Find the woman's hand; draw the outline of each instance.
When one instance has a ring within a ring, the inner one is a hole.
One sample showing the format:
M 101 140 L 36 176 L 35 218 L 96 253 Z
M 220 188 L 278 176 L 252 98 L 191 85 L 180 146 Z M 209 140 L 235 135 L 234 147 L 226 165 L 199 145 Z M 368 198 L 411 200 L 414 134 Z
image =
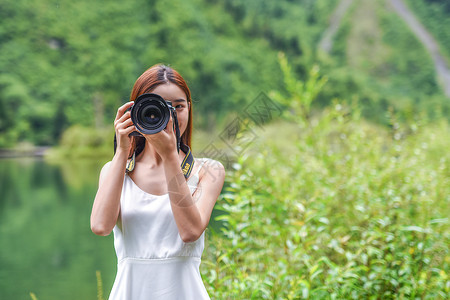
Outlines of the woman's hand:
M 128 102 L 123 105 L 118 109 L 114 123 L 115 130 L 117 142 L 117 150 L 118 149 L 128 152 L 130 148 L 131 144 L 131 139 L 129 136 L 130 133 L 136 130 L 136 129 L 132 122 L 130 115 L 130 111 L 126 111 L 133 105 L 134 102 Z
M 173 155 L 177 156 L 177 150 L 176 137 L 173 126 L 173 120 L 171 116 L 167 125 L 165 129 L 155 134 L 148 135 L 144 135 L 147 141 L 152 145 L 163 160 L 172 157 Z

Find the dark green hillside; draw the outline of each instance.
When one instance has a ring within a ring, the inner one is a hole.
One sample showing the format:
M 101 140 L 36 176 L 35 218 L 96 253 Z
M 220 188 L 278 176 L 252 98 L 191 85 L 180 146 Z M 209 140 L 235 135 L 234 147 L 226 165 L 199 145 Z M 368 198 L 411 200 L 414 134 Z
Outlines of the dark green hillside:
M 385 123 L 384 113 L 390 105 L 402 114 L 408 115 L 412 112 L 426 112 L 435 117 L 440 116 L 441 106 L 444 114 L 449 112 L 448 102 L 438 84 L 433 64 L 430 56 L 424 47 L 399 16 L 394 13 L 386 1 L 375 1 L 365 0 L 355 2 L 347 13 L 335 39 L 335 43 L 330 56 L 324 62 L 324 71 L 330 79 L 321 96 L 321 102 L 328 102 L 335 97 L 343 99 L 356 97 L 364 104 L 365 116 Z
M 21 140 L 27 140 L 40 144 L 54 144 L 64 129 L 74 124 L 90 126 L 112 123 L 116 108 L 127 99 L 134 81 L 147 67 L 160 62 L 168 63 L 179 70 L 189 82 L 196 101 L 196 111 L 199 117 L 207 113 L 225 112 L 235 109 L 236 104 L 252 100 L 259 91 L 276 88 L 278 83 L 276 53 L 264 39 L 247 39 L 232 18 L 222 7 L 200 1 L 156 2 L 152 3 L 138 0 L 121 3 L 105 3 L 101 1 L 4 1 L 0 6 L 1 29 L 0 92 L 1 130 L 0 145 L 7 146 Z M 200 124 L 205 123 L 207 118 L 200 118 Z
M 450 1 L 446 0 L 408 0 L 407 2 L 409 6 L 416 14 L 423 24 L 429 29 L 439 42 L 441 46 L 440 49 L 446 56 L 450 63 Z
M 336 37 L 332 53 L 327 58 L 319 57 L 316 47 L 339 0 L 269 1 L 226 0 L 153 1 L 133 0 L 123 2 L 48 0 L 4 0 L 0 5 L 0 147 L 11 147 L 22 140 L 41 145 L 52 145 L 58 142 L 63 132 L 73 125 L 100 128 L 111 124 L 118 106 L 126 101 L 134 81 L 145 69 L 156 63 L 168 63 L 180 71 L 188 81 L 195 99 L 196 127 L 200 129 L 220 130 L 227 120 L 228 113 L 237 112 L 261 92 L 284 91 L 283 82 L 277 59 L 278 51 L 285 52 L 298 78 L 305 79 L 313 64 L 318 64 L 329 81 L 319 96 L 318 104 L 327 104 L 334 98 L 349 99 L 357 97 L 364 106 L 365 116 L 385 123 L 384 111 L 391 105 L 400 111 L 421 110 L 435 111 L 434 104 L 448 103 L 437 85 L 432 64 L 427 53 L 398 17 L 387 9 L 384 1 L 358 1 L 345 17 Z M 362 20 L 368 23 L 369 33 L 358 32 Z M 435 13 L 436 22 L 445 18 L 447 14 Z M 359 12 L 374 11 L 368 17 Z M 441 44 L 446 45 L 445 35 Z

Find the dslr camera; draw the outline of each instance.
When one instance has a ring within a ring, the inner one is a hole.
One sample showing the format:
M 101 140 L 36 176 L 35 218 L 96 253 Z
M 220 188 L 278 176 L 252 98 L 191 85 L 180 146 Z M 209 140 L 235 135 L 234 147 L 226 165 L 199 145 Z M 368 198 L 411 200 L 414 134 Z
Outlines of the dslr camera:
M 135 131 L 129 134 L 129 136 L 142 136 L 143 133 L 148 135 L 155 134 L 165 129 L 172 115 L 173 127 L 176 135 L 177 151 L 182 150 L 186 155 L 181 165 L 181 168 L 186 179 L 188 178 L 192 170 L 194 163 L 194 158 L 190 149 L 189 146 L 181 142 L 180 132 L 178 122 L 176 111 L 171 102 L 165 100 L 159 95 L 152 93 L 146 93 L 137 97 L 132 106 L 130 107 L 131 119 L 138 131 Z M 126 170 L 127 173 L 133 171 L 135 164 L 136 149 L 132 157 L 132 158 L 127 165 Z M 116 135 L 114 138 L 114 151 L 116 151 L 117 144 Z
M 141 136 L 141 133 L 149 135 L 157 133 L 165 129 L 170 119 L 170 116 L 172 116 L 174 127 L 178 137 L 179 132 L 177 116 L 176 115 L 176 111 L 171 102 L 165 100 L 159 95 L 152 93 L 146 93 L 137 97 L 130 109 L 131 113 L 131 120 L 139 132 L 135 131 L 130 134 L 130 136 Z

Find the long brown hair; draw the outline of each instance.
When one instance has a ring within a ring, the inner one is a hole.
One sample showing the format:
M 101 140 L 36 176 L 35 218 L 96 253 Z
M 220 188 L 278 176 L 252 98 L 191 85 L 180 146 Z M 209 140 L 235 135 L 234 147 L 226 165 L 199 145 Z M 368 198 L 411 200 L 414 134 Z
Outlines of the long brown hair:
M 173 83 L 183 90 L 186 95 L 189 112 L 189 117 L 187 126 L 185 131 L 181 137 L 181 142 L 191 147 L 191 141 L 193 124 L 192 119 L 192 104 L 190 91 L 183 77 L 175 70 L 163 64 L 156 64 L 145 71 L 136 81 L 133 87 L 130 97 L 130 101 L 135 101 L 139 95 L 150 92 L 158 86 L 162 84 Z M 131 147 L 129 157 L 132 157 L 134 151 L 136 151 L 136 156 L 142 152 L 145 146 L 145 138 L 133 136 L 131 142 Z

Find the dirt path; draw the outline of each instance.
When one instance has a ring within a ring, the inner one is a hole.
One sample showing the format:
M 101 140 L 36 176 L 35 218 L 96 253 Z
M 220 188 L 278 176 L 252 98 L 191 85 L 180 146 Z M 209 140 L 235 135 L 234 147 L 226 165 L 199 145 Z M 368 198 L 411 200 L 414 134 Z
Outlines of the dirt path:
M 408 8 L 402 0 L 389 0 L 392 6 L 396 12 L 408 25 L 412 31 L 417 37 L 425 47 L 430 54 L 433 60 L 438 77 L 438 80 L 442 87 L 446 96 L 450 98 L 450 71 L 448 66 L 444 58 L 439 49 L 438 45 L 436 41 L 432 36 L 425 28 L 417 19 L 414 15 Z
M 330 24 L 323 34 L 323 36 L 318 45 L 319 49 L 329 54 L 333 45 L 333 41 L 334 37 L 340 26 L 341 21 L 347 11 L 353 2 L 353 0 L 341 0 L 335 10 L 331 16 L 330 20 Z

